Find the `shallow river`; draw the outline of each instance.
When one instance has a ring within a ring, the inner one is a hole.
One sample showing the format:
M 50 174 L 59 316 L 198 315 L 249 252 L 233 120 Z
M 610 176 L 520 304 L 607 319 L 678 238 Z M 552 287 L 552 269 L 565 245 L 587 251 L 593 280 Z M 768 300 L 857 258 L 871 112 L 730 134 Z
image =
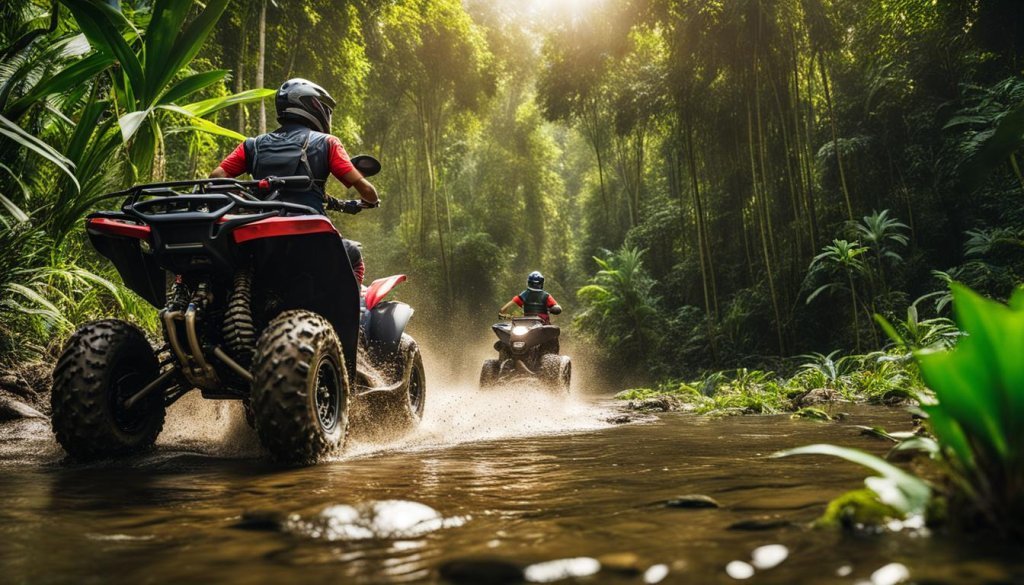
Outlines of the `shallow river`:
M 168 426 L 155 452 L 123 463 L 84 466 L 64 463 L 45 423 L 33 422 L 0 428 L 0 583 L 283 583 L 369 583 L 442 582 L 444 574 L 466 582 L 488 583 L 510 569 L 540 583 L 571 574 L 592 574 L 565 581 L 593 583 L 737 583 L 742 576 L 750 583 L 882 583 L 905 570 L 916 583 L 1021 583 L 1024 575 L 1017 552 L 968 541 L 906 533 L 866 537 L 807 528 L 831 497 L 861 485 L 863 470 L 838 460 L 818 457 L 768 458 L 777 449 L 818 442 L 835 442 L 881 453 L 888 445 L 859 434 L 856 423 L 908 431 L 911 419 L 903 410 L 853 407 L 843 423 L 822 423 L 778 417 L 705 418 L 674 413 L 628 424 L 608 423 L 618 413 L 608 399 L 595 397 L 560 400 L 535 390 L 513 389 L 482 395 L 470 389 L 439 391 L 436 385 L 428 400 L 426 420 L 416 433 L 387 445 L 354 441 L 336 461 L 306 469 L 278 469 L 262 461 L 253 437 L 234 408 L 183 400 L 168 413 Z M 705 494 L 721 503 L 718 509 L 667 508 L 659 503 L 686 494 Z M 493 561 L 468 567 L 465 561 Z

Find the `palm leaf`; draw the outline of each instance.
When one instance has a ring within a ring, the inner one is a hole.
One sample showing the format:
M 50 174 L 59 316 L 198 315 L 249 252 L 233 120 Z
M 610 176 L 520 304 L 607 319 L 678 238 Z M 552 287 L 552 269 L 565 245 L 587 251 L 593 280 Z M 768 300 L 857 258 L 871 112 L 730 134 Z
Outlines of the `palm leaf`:
M 157 102 L 159 104 L 172 104 L 183 98 L 223 80 L 229 72 L 228 70 L 215 70 L 207 72 L 199 73 L 185 77 L 174 84 L 163 94 Z
M 204 117 L 209 114 L 234 105 L 258 101 L 268 96 L 276 94 L 274 89 L 257 88 L 222 97 L 216 97 L 181 106 L 195 116 Z
M 69 177 L 80 191 L 80 186 L 72 169 L 75 167 L 74 163 L 65 157 L 43 141 L 27 133 L 16 124 L 0 114 L 0 134 L 35 152 L 56 166 Z
M 209 0 L 204 10 L 188 26 L 180 35 L 176 35 L 173 46 L 166 47 L 165 40 L 161 40 L 161 47 L 167 48 L 166 52 L 149 56 L 147 58 L 159 59 L 159 68 L 160 74 L 152 83 L 152 87 L 157 91 L 168 83 L 176 73 L 190 63 L 203 45 L 227 6 L 229 0 Z M 160 26 L 170 26 L 173 18 L 161 18 Z M 180 23 L 172 29 L 175 33 L 180 30 Z M 161 32 L 161 39 L 165 38 L 166 32 Z

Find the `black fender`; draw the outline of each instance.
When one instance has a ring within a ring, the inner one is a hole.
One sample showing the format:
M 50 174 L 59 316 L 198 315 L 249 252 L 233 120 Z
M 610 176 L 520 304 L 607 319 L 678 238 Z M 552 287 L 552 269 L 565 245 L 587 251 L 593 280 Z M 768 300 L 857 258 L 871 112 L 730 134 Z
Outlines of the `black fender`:
M 364 326 L 364 333 L 368 350 L 375 359 L 381 359 L 396 354 L 399 350 L 401 339 L 406 327 L 414 312 L 413 308 L 405 303 L 394 301 L 379 302 L 369 311 Z

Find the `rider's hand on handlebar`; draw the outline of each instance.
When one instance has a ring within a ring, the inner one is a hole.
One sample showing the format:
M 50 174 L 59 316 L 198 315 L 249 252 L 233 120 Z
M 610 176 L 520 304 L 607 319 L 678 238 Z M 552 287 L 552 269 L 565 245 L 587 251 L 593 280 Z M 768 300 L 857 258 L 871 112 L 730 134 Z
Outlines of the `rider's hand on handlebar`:
M 498 314 L 499 318 L 500 319 L 504 320 L 508 320 L 512 318 L 511 314 L 499 312 Z
M 380 203 L 373 204 L 360 200 L 340 200 L 332 197 L 328 197 L 326 203 L 326 209 L 334 211 L 340 211 L 349 214 L 358 214 L 364 209 L 378 207 Z

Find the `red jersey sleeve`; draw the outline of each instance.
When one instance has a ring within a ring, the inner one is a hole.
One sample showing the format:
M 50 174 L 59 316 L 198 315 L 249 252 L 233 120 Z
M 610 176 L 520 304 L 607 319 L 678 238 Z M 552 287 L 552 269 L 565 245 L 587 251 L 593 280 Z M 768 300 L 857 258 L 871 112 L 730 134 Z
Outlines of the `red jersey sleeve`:
M 236 177 L 242 174 L 246 171 L 246 162 L 244 145 L 244 141 L 218 165 L 226 172 L 229 177 Z
M 554 298 L 554 297 L 549 294 L 547 298 L 546 307 L 550 308 L 556 305 L 558 303 L 557 302 Z
M 332 174 L 347 187 L 351 187 L 353 184 L 345 180 L 342 176 L 356 169 L 351 162 L 348 154 L 338 138 L 330 135 L 327 139 L 329 147 L 329 167 Z
M 513 302 L 520 307 L 524 307 L 524 302 L 521 296 L 519 295 L 515 295 L 517 296 L 513 297 L 512 302 Z

